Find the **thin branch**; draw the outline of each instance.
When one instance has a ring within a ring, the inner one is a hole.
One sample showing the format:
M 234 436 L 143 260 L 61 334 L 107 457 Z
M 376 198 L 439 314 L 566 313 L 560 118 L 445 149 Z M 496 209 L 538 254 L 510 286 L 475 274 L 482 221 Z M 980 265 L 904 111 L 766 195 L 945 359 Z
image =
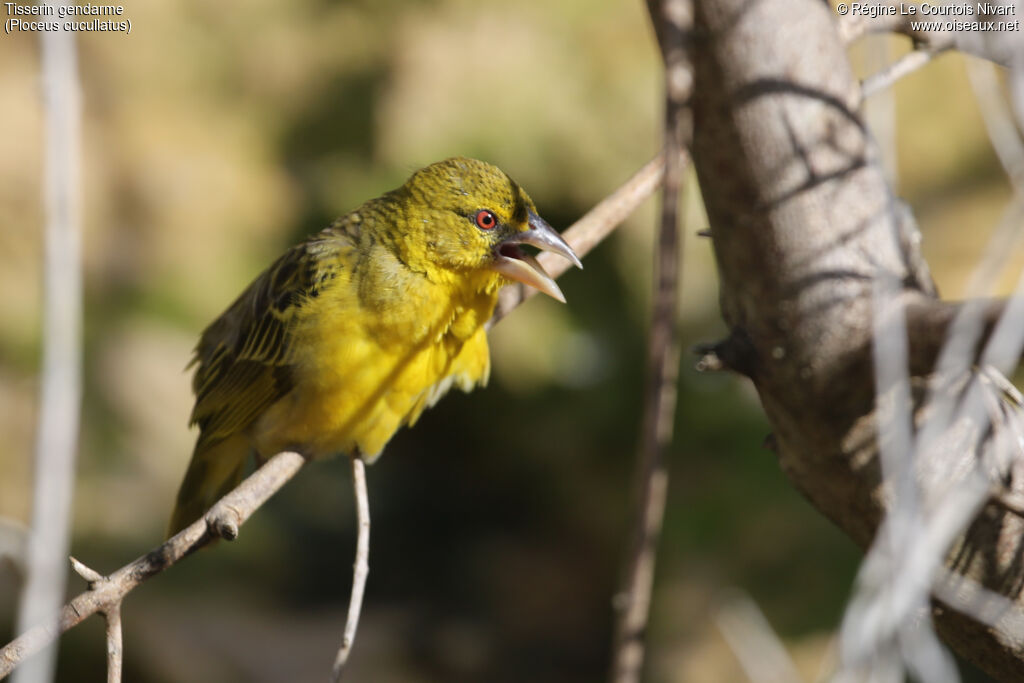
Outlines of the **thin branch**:
M 933 586 L 933 592 L 936 598 L 953 609 L 970 617 L 979 623 L 986 625 L 996 633 L 1020 640 L 1024 639 L 1024 612 L 1018 604 L 1005 596 L 988 589 L 983 585 L 969 577 L 941 568 Z
M 757 605 L 745 592 L 735 591 L 733 595 L 726 596 L 714 611 L 714 620 L 751 683 L 798 683 L 803 680 L 786 649 Z
M 24 660 L 91 615 L 109 609 L 142 582 L 172 566 L 189 554 L 218 537 L 231 539 L 237 536 L 239 526 L 302 467 L 304 460 L 299 453 L 283 452 L 274 456 L 211 509 L 204 519 L 197 521 L 142 557 L 114 572 L 102 588 L 81 593 L 62 608 L 57 622 L 30 628 L 0 650 L 0 679 L 4 678 Z M 660 185 L 664 169 L 664 156 L 660 155 L 643 167 L 619 188 L 603 200 L 568 229 L 564 235 L 581 257 L 605 238 Z M 528 297 L 519 295 L 514 297 L 503 297 L 489 325 L 493 326 Z M 543 263 L 554 278 L 567 270 L 557 261 L 553 264 Z M 506 287 L 503 294 L 516 288 Z
M 40 410 L 36 441 L 31 531 L 28 544 L 27 571 L 18 618 L 19 631 L 52 616 L 64 599 L 66 572 L 64 561 L 70 541 L 70 515 L 80 418 L 82 365 L 81 354 L 82 284 L 79 178 L 80 160 L 80 92 L 73 32 L 45 31 L 41 34 L 43 96 L 45 112 L 45 284 L 43 358 Z M 56 665 L 56 650 L 50 649 L 17 676 L 22 683 L 51 681 Z
M 861 82 L 861 97 L 863 101 L 861 107 L 863 120 L 874 133 L 878 160 L 887 180 L 895 191 L 899 181 L 897 106 L 895 94 L 892 89 L 884 89 L 876 92 L 874 97 L 867 99 L 867 95 L 864 91 L 865 83 Z M 875 73 L 883 71 L 891 66 L 893 47 L 885 37 L 874 41 L 866 52 L 864 60 L 865 67 Z M 889 209 L 898 222 L 900 229 L 899 235 L 903 235 L 903 228 L 908 229 L 907 234 L 911 235 L 916 226 L 912 225 L 913 217 L 902 211 L 902 207 L 894 202 Z M 904 215 L 908 218 L 906 226 L 902 225 Z
M 649 0 L 648 8 L 661 48 L 665 65 L 665 169 L 662 193 L 661 218 L 654 265 L 654 298 L 648 350 L 644 416 L 637 466 L 639 490 L 636 516 L 623 584 L 614 602 L 618 610 L 610 678 L 613 683 L 634 683 L 640 680 L 645 656 L 644 638 L 649 615 L 658 542 L 662 525 L 668 481 L 664 452 L 672 439 L 677 387 L 679 351 L 675 328 L 680 256 L 679 217 L 679 193 L 686 158 L 683 154 L 683 115 L 691 84 L 685 50 L 685 34 L 692 22 L 692 6 L 685 0 Z
M 667 165 L 663 204 L 663 221 L 659 241 L 656 272 L 657 290 L 650 339 L 643 433 L 638 465 L 640 482 L 638 509 L 623 587 L 613 601 L 618 612 L 611 678 L 612 683 L 633 683 L 640 680 L 644 657 L 644 636 L 649 615 L 658 540 L 660 536 L 669 475 L 664 461 L 664 450 L 671 441 L 675 408 L 679 350 L 674 331 L 678 249 L 675 205 L 678 201 L 678 185 L 683 155 L 675 155 L 678 161 Z M 671 212 L 671 228 L 667 228 Z M 674 263 L 666 267 L 669 258 Z
M 922 13 L 922 4 L 904 3 L 900 6 L 904 10 L 897 14 L 883 14 L 874 17 L 858 12 L 851 11 L 847 14 L 839 17 L 839 34 L 844 43 L 849 44 L 869 34 L 886 33 L 897 33 L 911 38 L 917 47 L 923 47 L 935 52 L 953 49 L 1008 67 L 1023 54 L 1018 31 L 972 31 L 932 30 L 936 24 L 945 24 L 949 22 L 934 22 L 935 16 Z M 1004 20 L 1008 17 L 973 15 L 970 20 Z
M 30 629 L 0 650 L 0 679 L 6 676 L 24 659 L 34 654 L 56 639 L 59 635 L 95 613 L 110 610 L 122 601 L 125 595 L 147 579 L 174 565 L 183 558 L 217 538 L 214 529 L 222 527 L 225 519 L 238 527 L 272 495 L 294 476 L 306 460 L 296 452 L 283 452 L 274 456 L 230 493 L 213 506 L 204 519 L 198 520 L 150 552 L 119 569 L 93 588 L 80 594 L 63 607 L 56 622 L 46 622 Z
M 1012 106 L 1017 125 L 1020 130 L 1024 130 L 1024 50 L 1017 57 L 1009 72 L 1008 81 Z
M 121 601 L 119 600 L 101 610 L 106 623 L 106 647 L 108 683 L 120 683 L 122 676 L 123 644 L 121 621 Z M 94 591 L 103 584 L 109 582 L 108 578 L 103 576 L 74 557 L 70 557 L 70 562 L 74 571 L 80 576 L 87 581 L 90 590 Z
M 929 620 L 920 619 L 934 590 L 933 579 L 953 542 L 962 534 L 991 495 L 994 482 L 1003 481 L 1013 458 L 1019 456 L 1020 439 L 1014 424 L 1004 414 L 1004 397 L 1019 409 L 1019 393 L 999 374 L 1015 364 L 1024 346 L 1022 293 L 1024 281 L 1021 277 L 1016 294 L 1002 307 L 993 307 L 978 299 L 960 306 L 948 327 L 949 333 L 932 382 L 925 420 L 913 448 L 887 431 L 887 416 L 901 406 L 911 406 L 909 395 L 887 403 L 883 392 L 892 382 L 877 376 L 880 459 L 892 502 L 858 578 L 858 589 L 848 608 L 842 630 L 845 672 L 861 675 L 882 665 L 894 669 L 905 665 L 917 680 L 956 681 L 955 666 L 937 641 Z M 906 351 L 888 358 L 875 354 L 876 371 L 886 363 L 896 362 L 889 374 L 905 364 Z M 895 336 L 895 327 L 885 334 L 877 327 L 884 318 L 876 305 L 876 351 L 885 336 Z M 894 457 L 903 470 L 894 480 L 889 462 Z M 949 382 L 966 375 L 968 379 L 955 391 Z M 1013 637 L 993 627 L 993 636 L 1009 641 Z M 898 302 L 894 292 L 878 298 Z M 927 470 L 912 470 L 927 459 Z M 983 442 L 991 424 L 993 435 L 987 443 Z M 984 337 L 984 350 L 978 355 L 980 337 Z M 982 271 L 975 279 L 992 276 Z M 989 473 L 979 463 L 991 465 Z
M 885 325 L 884 301 L 900 306 L 895 291 L 877 296 L 875 316 L 876 373 L 886 369 L 889 377 L 877 376 L 880 461 L 891 499 L 888 512 L 858 577 L 858 589 L 847 610 L 842 629 L 844 671 L 862 676 L 882 665 L 897 669 L 905 665 L 918 680 L 956 680 L 955 667 L 936 639 L 929 620 L 920 620 L 934 589 L 933 579 L 954 540 L 961 535 L 989 498 L 995 481 L 1001 481 L 1010 466 L 1006 462 L 1018 452 L 1020 440 L 1014 425 L 1004 418 L 1004 397 L 1019 407 L 1019 393 L 1000 374 L 1018 359 L 1024 342 L 1020 321 L 1024 312 L 1020 302 L 1024 278 L 1020 279 L 1017 293 L 1005 306 L 993 306 L 977 299 L 960 306 L 947 326 L 949 333 L 931 387 L 926 419 L 912 448 L 907 443 L 907 433 L 894 434 L 891 424 L 899 409 L 912 405 L 905 387 L 902 397 L 886 397 L 886 390 L 898 382 L 905 384 L 908 376 L 896 372 L 907 364 L 907 349 L 895 349 L 894 338 L 902 334 L 901 326 Z M 962 387 L 954 388 L 949 381 L 967 375 Z M 904 433 L 909 425 L 907 414 L 898 417 Z M 987 453 L 992 472 L 984 472 L 978 461 L 984 463 Z M 990 423 L 995 434 L 989 443 L 983 442 Z M 929 474 L 914 469 L 927 460 Z M 880 352 L 884 342 L 890 347 L 887 353 Z M 978 355 L 981 336 L 984 350 Z
M 993 486 L 989 494 L 991 501 L 1009 512 L 1019 517 L 1024 518 L 1024 494 L 1014 491 L 1004 486 Z
M 358 530 L 356 555 L 353 570 L 353 577 L 349 608 L 343 635 L 342 643 L 337 653 L 332 672 L 332 683 L 340 681 L 354 642 L 359 621 L 365 585 L 369 570 L 368 559 L 369 554 L 370 520 L 369 504 L 364 461 L 358 456 L 351 458 Z
M 999 75 L 993 65 L 974 60 L 967 63 L 968 77 L 974 91 L 992 148 L 1000 162 L 1015 192 L 1018 202 L 1024 197 L 1024 141 L 1017 127 L 1011 104 L 1007 100 L 999 81 Z M 1024 39 L 1020 39 L 1023 46 Z
M 955 331 L 966 325 L 960 321 L 962 315 L 969 314 L 972 320 L 970 327 L 978 329 L 976 334 L 967 339 L 957 339 L 959 354 L 967 358 L 968 366 L 977 360 L 1002 314 L 1007 302 L 1003 299 L 974 299 L 956 302 L 942 301 L 922 297 L 908 304 L 906 311 L 907 330 L 910 346 L 909 356 L 911 374 L 915 376 L 926 376 L 932 373 L 948 339 L 952 337 Z M 959 337 L 964 333 L 957 331 Z
M 1005 371 L 1016 365 L 1021 349 L 1020 344 L 1006 334 L 1007 320 L 1019 320 L 1021 303 L 1020 297 L 1024 294 L 1024 278 L 1019 278 L 1015 296 L 1008 301 L 993 302 L 982 299 L 972 299 L 955 306 L 947 324 L 948 331 L 936 357 L 929 402 L 932 407 L 921 438 L 924 442 L 939 443 L 940 433 L 950 424 L 955 406 L 953 395 L 941 382 L 965 375 L 974 364 L 993 365 Z M 985 293 L 990 289 L 1013 249 L 1024 236 L 1019 228 L 1024 212 L 1020 178 L 1013 177 L 1021 168 L 1019 151 L 1004 151 L 1002 159 L 1011 178 L 1015 192 L 988 244 L 982 259 L 974 269 L 968 283 L 968 295 L 975 297 Z M 923 321 L 943 318 L 948 305 L 935 302 L 917 310 L 908 309 L 908 324 L 912 343 L 932 351 L 934 340 L 930 346 L 915 338 L 921 331 L 913 328 Z M 991 132 L 1003 129 L 1001 112 L 992 112 L 996 120 L 987 122 Z M 977 85 L 984 94 L 989 88 L 983 73 Z M 912 370 L 932 370 L 930 357 L 927 365 Z M 1019 139 L 1014 131 L 1012 143 L 1019 147 Z M 1004 338 L 997 344 L 993 342 L 997 336 Z M 914 358 L 916 366 L 925 358 Z
M 869 34 L 888 33 L 902 33 L 910 27 L 904 28 L 905 18 L 898 15 L 884 14 L 873 18 L 860 13 L 849 13 L 838 17 L 838 33 L 844 44 L 848 45 Z
M 915 451 L 907 335 L 900 281 L 882 272 L 874 277 L 872 313 L 878 457 L 889 504 L 887 514 L 858 573 L 856 588 L 845 612 L 840 633 L 841 663 L 838 680 L 880 679 L 884 672 L 908 670 L 920 681 L 957 681 L 954 663 L 938 642 L 931 620 L 919 618 L 927 611 L 932 577 L 947 548 L 976 510 L 980 494 L 974 488 L 950 486 L 919 477 L 916 469 L 923 449 Z M 962 514 L 934 514 L 936 496 L 945 493 L 944 512 L 956 510 Z
M 990 289 L 1012 253 L 1024 238 L 1020 225 L 1024 218 L 1024 194 L 1017 191 L 1007 207 L 986 247 L 984 256 L 972 272 L 967 289 L 968 299 L 956 303 L 920 297 L 907 306 L 907 325 L 911 348 L 910 358 L 912 375 L 927 375 L 938 369 L 938 375 L 949 377 L 958 376 L 979 359 L 981 353 L 1008 306 L 1013 305 L 1012 299 L 980 298 Z M 1001 362 L 1008 367 L 1021 359 L 1002 358 Z
M 122 683 L 122 656 L 123 650 L 120 601 L 104 613 L 106 621 L 107 661 L 108 683 Z
M 95 587 L 98 584 L 106 580 L 106 578 L 94 570 L 72 556 L 68 559 L 74 571 L 89 584 L 90 589 Z
M 880 91 L 891 86 L 897 81 L 924 66 L 940 54 L 950 48 L 946 47 L 935 50 L 915 50 L 905 55 L 879 72 L 865 79 L 861 87 L 862 98 L 867 98 Z

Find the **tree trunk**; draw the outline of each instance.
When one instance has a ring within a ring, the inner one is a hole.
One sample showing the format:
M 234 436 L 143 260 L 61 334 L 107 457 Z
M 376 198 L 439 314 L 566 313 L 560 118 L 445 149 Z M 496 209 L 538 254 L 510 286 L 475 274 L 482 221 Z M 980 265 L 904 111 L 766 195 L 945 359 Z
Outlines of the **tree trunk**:
M 870 544 L 886 509 L 874 427 L 875 391 L 872 360 L 872 288 L 879 279 L 895 284 L 892 291 L 924 319 L 940 318 L 951 305 L 938 302 L 919 251 L 913 223 L 899 210 L 880 168 L 875 146 L 858 111 L 860 95 L 830 5 L 816 0 L 696 0 L 693 58 L 695 72 L 693 157 L 709 218 L 720 275 L 721 310 L 731 335 L 713 349 L 723 363 L 753 380 L 773 429 L 775 449 L 782 469 L 812 504 L 864 548 Z M 1019 520 L 990 505 L 972 527 L 970 561 L 946 564 L 1019 603 L 1021 576 Z M 936 609 L 938 632 L 962 655 L 1001 680 L 1024 680 L 1023 648 L 1011 632 L 993 630 L 946 609 Z M 931 368 L 935 346 L 910 324 L 911 369 Z

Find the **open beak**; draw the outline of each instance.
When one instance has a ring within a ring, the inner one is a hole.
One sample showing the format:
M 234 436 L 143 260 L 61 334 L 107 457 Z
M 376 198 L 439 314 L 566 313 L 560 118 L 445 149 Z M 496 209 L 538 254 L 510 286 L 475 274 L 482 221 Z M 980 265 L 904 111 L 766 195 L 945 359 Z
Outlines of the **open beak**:
M 529 214 L 529 229 L 511 236 L 499 243 L 495 249 L 495 258 L 491 268 L 508 278 L 532 287 L 565 304 L 565 297 L 553 279 L 544 270 L 533 256 L 522 251 L 518 245 L 525 244 L 556 253 L 571 261 L 575 266 L 582 269 L 582 263 L 570 247 L 554 229 L 531 210 Z

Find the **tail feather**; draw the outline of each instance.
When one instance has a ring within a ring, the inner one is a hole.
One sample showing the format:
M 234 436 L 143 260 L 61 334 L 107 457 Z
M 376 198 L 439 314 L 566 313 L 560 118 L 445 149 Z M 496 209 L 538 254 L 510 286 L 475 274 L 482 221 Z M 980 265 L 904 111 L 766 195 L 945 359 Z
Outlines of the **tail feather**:
M 201 517 L 218 500 L 237 486 L 240 481 L 251 448 L 245 435 L 237 434 L 210 444 L 197 444 L 190 463 L 178 493 L 168 530 L 168 537 L 177 533 Z

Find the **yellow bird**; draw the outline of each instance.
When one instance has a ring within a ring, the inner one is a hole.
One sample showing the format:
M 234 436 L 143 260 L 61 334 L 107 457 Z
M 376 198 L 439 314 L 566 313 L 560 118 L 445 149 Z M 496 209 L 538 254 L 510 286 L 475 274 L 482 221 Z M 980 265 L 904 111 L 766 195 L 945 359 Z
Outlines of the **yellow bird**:
M 580 261 L 563 239 L 539 216 L 530 197 L 500 169 L 475 159 L 453 158 L 419 169 L 400 187 L 366 203 L 289 250 L 255 280 L 222 315 L 204 331 L 195 351 L 193 388 L 196 398 L 191 420 L 201 430 L 169 524 L 172 535 L 197 519 L 215 502 L 238 484 L 249 455 L 266 458 L 284 450 L 295 450 L 313 459 L 346 452 L 373 462 L 399 427 L 412 424 L 453 386 L 467 392 L 487 382 L 490 364 L 485 325 L 495 309 L 499 288 L 509 280 L 520 281 L 564 302 L 564 297 L 552 278 L 519 246 L 524 244 L 558 253 L 582 268 Z

